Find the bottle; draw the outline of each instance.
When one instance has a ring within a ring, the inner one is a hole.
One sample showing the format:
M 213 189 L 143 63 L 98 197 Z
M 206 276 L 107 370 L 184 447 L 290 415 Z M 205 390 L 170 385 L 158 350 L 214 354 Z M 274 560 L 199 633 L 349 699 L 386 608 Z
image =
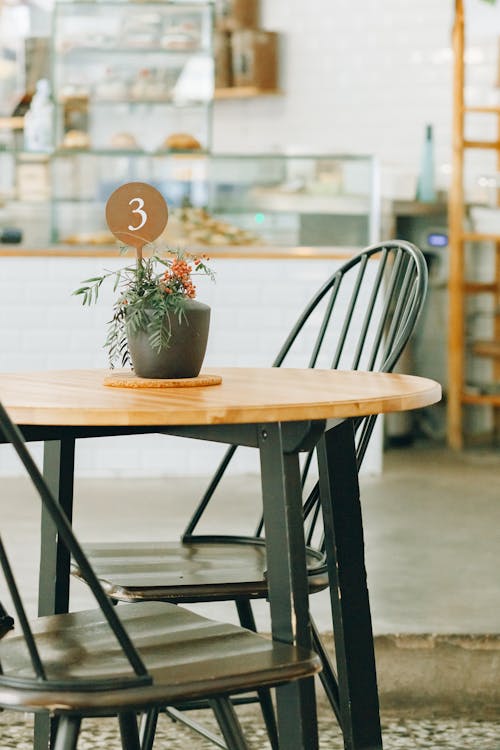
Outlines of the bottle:
M 425 137 L 422 154 L 421 165 L 417 187 L 416 200 L 423 202 L 433 202 L 436 200 L 434 163 L 434 150 L 433 129 L 431 124 L 426 124 Z
M 52 145 L 53 107 L 50 96 L 50 86 L 47 79 L 40 79 L 36 85 L 36 90 L 29 109 L 24 118 L 24 144 L 27 151 L 51 151 Z

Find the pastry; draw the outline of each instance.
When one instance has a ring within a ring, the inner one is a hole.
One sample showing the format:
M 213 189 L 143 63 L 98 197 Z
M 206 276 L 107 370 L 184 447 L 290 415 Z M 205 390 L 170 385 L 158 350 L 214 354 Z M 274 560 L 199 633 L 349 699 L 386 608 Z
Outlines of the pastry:
M 200 150 L 202 147 L 199 141 L 192 135 L 185 133 L 174 133 L 167 137 L 164 142 L 164 148 L 171 150 Z
M 260 238 L 250 232 L 215 218 L 203 209 L 199 208 L 188 207 L 175 209 L 171 212 L 168 226 L 162 238 L 167 244 L 219 246 L 236 245 L 253 245 L 260 244 Z
M 126 132 L 120 132 L 112 135 L 110 141 L 112 148 L 123 149 L 127 149 L 134 150 L 139 148 L 138 144 L 134 135 L 130 133 Z
M 68 235 L 62 238 L 62 242 L 68 244 L 82 244 L 95 245 L 114 244 L 116 240 L 110 232 L 104 231 L 98 232 L 85 232 Z
M 70 129 L 64 136 L 63 142 L 61 144 L 63 148 L 74 149 L 85 149 L 90 147 L 90 139 L 88 133 L 74 129 Z

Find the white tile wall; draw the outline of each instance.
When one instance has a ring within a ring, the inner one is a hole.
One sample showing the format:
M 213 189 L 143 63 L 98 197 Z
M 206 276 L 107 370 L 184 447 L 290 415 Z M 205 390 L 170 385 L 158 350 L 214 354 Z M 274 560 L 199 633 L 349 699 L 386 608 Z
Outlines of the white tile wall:
M 102 347 L 112 306 L 112 288 L 103 286 L 100 304 L 91 308 L 83 308 L 78 298 L 70 295 L 82 280 L 123 264 L 123 259 L 59 258 L 0 258 L 0 371 L 7 371 L 107 367 L 106 354 Z M 204 278 L 198 286 L 198 297 L 212 306 L 212 324 L 205 366 L 266 366 L 271 363 L 284 337 L 311 296 L 334 269 L 336 262 L 319 260 L 258 261 L 254 260 L 218 260 L 212 264 L 218 277 L 215 284 Z M 81 441 L 78 446 L 76 472 L 82 476 L 150 476 L 196 474 L 210 474 L 221 451 L 220 446 L 159 436 L 139 436 Z M 20 468 L 6 446 L 0 446 L 0 474 L 18 474 Z M 373 441 L 373 450 L 366 462 L 366 471 L 379 472 L 381 467 L 381 433 Z M 234 470 L 241 473 L 256 470 L 255 451 L 242 451 Z M 36 446 L 36 456 L 41 457 L 41 446 Z
M 450 162 L 451 95 L 451 62 L 450 35 L 454 3 L 449 0 L 321 0 L 261 0 L 263 27 L 282 32 L 281 81 L 285 96 L 242 101 L 220 101 L 215 104 L 214 151 L 261 151 L 293 149 L 316 153 L 375 153 L 386 166 L 395 165 L 403 173 L 417 175 L 426 122 L 433 123 L 435 128 L 437 166 Z

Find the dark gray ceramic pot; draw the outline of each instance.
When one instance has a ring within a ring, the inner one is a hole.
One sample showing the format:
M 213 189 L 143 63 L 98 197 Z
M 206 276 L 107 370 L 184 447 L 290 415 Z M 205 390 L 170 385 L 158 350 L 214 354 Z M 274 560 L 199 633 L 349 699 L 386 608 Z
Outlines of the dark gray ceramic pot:
M 134 334 L 127 330 L 128 346 L 134 370 L 137 376 L 147 378 L 186 378 L 195 377 L 199 374 L 205 355 L 209 331 L 210 315 L 210 307 L 195 300 L 187 300 L 185 307 L 185 313 L 180 322 L 177 315 L 170 313 L 171 338 L 169 346 L 158 353 L 149 344 L 147 331 L 140 331 Z

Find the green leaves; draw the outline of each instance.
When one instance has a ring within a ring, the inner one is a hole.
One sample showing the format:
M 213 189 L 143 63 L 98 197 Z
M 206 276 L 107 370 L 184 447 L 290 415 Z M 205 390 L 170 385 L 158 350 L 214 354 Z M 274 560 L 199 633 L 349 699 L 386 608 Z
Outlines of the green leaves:
M 112 369 L 116 360 L 120 360 L 123 367 L 130 361 L 123 311 L 115 307 L 116 312 L 108 325 L 108 334 L 104 346 L 108 351 L 108 358 Z
M 74 295 L 80 295 L 83 297 L 82 302 L 83 305 L 90 305 L 97 302 L 100 288 L 105 279 L 116 272 L 112 272 L 99 277 L 94 277 L 87 279 L 81 282 L 88 285 L 79 288 L 72 293 Z
M 171 335 L 171 328 L 169 314 L 165 313 L 162 318 L 158 315 L 151 319 L 147 327 L 148 339 L 151 346 L 154 351 L 159 354 L 164 349 L 168 348 Z

